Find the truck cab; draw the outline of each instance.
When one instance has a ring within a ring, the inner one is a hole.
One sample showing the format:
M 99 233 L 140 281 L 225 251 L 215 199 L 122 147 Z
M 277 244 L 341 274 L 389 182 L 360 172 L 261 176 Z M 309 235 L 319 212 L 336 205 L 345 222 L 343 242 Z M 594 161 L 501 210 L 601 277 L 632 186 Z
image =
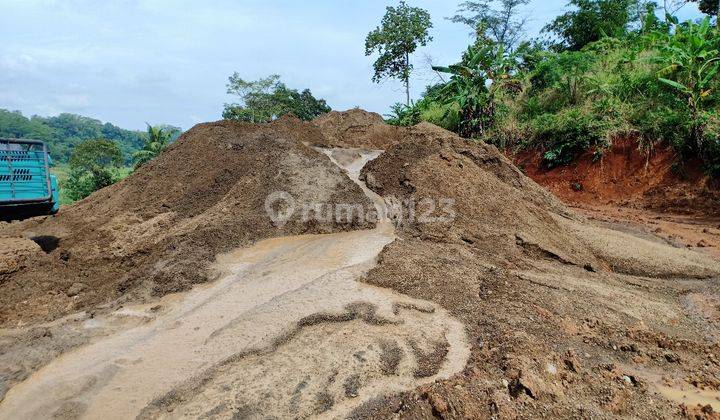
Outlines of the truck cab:
M 56 177 L 50 174 L 51 160 L 46 146 L 42 141 L 25 139 L 6 139 L 0 138 L 0 219 L 5 221 L 20 220 L 35 216 L 56 214 L 59 208 L 58 186 Z

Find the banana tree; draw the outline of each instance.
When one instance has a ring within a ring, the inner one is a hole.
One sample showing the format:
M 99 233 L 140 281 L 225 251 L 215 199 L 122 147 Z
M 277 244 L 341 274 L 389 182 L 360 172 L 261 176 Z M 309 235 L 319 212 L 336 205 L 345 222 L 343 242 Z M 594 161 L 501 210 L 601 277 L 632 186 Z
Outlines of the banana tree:
M 512 86 L 514 82 L 512 74 L 516 64 L 516 58 L 515 54 L 507 52 L 502 45 L 494 42 L 484 37 L 478 37 L 478 41 L 467 49 L 460 63 L 448 66 L 434 66 L 433 70 L 451 75 L 450 79 L 438 94 L 439 99 L 446 104 L 455 104 L 460 110 L 460 120 L 459 135 L 469 138 L 480 137 L 493 125 L 495 117 L 495 94 L 502 87 Z
M 692 119 L 690 136 L 692 141 L 692 145 L 702 155 L 704 151 L 703 142 L 705 123 L 702 117 L 703 113 L 717 103 L 718 73 L 720 69 L 720 52 L 718 48 L 720 43 L 716 32 L 710 23 L 710 19 L 706 18 L 698 24 L 690 22 L 679 25 L 675 19 L 675 32 L 667 36 L 667 42 L 661 50 L 661 59 L 665 65 L 660 74 L 659 81 L 668 86 L 685 100 Z

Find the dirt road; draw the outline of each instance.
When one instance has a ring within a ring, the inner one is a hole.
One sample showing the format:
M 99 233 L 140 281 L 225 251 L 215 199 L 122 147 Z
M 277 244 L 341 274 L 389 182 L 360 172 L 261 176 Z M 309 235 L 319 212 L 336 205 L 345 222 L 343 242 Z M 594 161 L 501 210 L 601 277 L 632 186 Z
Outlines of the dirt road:
M 304 417 L 310 415 L 338 416 L 379 395 L 409 390 L 463 370 L 470 353 L 463 325 L 439 306 L 355 281 L 374 266 L 381 249 L 396 238 L 392 224 L 383 219 L 374 230 L 275 238 L 219 256 L 218 267 L 225 274 L 219 281 L 145 305 L 123 308 L 123 312 L 148 321 L 109 335 L 58 358 L 9 391 L 0 407 L 0 418 L 91 418 L 176 417 L 197 418 L 207 413 L 220 417 L 247 416 Z M 377 204 L 382 200 L 358 181 L 360 169 L 380 152 L 339 151 L 326 151 L 334 162 L 339 162 Z M 114 314 L 84 322 L 87 328 L 98 328 Z

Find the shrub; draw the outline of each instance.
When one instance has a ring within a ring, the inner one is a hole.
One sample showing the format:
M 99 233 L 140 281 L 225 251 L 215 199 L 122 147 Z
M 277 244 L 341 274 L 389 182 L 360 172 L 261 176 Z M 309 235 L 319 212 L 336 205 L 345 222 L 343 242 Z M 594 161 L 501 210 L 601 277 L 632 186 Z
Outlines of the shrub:
M 65 185 L 68 197 L 73 200 L 83 199 L 95 191 L 105 187 L 111 185 L 119 179 L 118 170 L 122 167 L 124 160 L 121 150 L 115 142 L 103 139 L 89 140 L 79 144 L 75 149 L 70 159 L 70 173 Z
M 556 114 L 545 114 L 533 120 L 531 127 L 534 139 L 538 144 L 543 145 L 546 151 L 543 156 L 543 160 L 548 169 L 571 163 L 579 154 L 593 146 L 608 146 L 607 136 L 610 128 L 606 122 L 592 114 L 579 108 L 572 108 Z

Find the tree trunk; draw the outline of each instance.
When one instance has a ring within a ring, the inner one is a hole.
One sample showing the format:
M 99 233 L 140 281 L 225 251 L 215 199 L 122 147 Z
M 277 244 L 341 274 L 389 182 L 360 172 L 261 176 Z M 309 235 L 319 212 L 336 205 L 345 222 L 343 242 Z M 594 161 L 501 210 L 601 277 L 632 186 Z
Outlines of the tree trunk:
M 406 67 L 405 72 L 405 76 L 406 98 L 406 104 L 409 108 L 410 104 L 410 93 L 409 78 L 410 74 L 409 65 L 409 54 L 407 51 L 405 54 L 405 65 Z

